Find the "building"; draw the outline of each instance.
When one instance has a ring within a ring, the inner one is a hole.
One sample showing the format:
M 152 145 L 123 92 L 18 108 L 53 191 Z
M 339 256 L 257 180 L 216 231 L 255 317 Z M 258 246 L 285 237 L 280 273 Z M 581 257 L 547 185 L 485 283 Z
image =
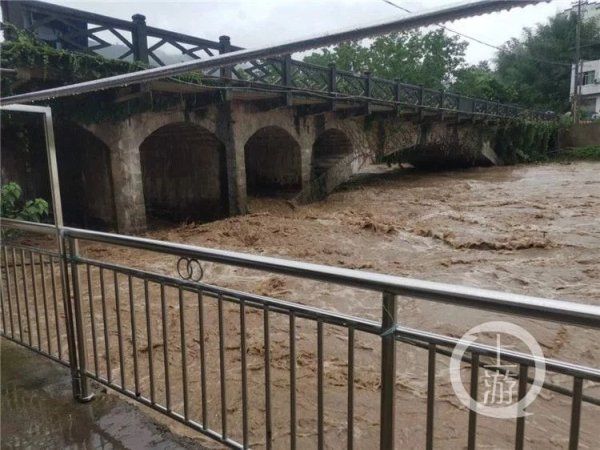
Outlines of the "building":
M 600 58 L 599 60 L 587 61 L 583 61 L 582 65 L 581 86 L 580 92 L 581 96 L 580 103 L 580 107 L 581 111 L 584 116 L 591 116 L 594 114 L 600 114 Z M 575 66 L 573 64 L 571 78 L 571 98 L 575 93 Z
M 589 117 L 600 112 L 600 60 L 595 60 L 591 61 L 582 61 L 581 89 L 580 110 L 584 117 Z M 600 1 L 584 1 L 581 6 L 582 20 L 587 21 L 594 20 L 600 23 Z M 576 68 L 573 64 L 571 74 L 570 96 L 572 100 L 575 93 L 575 76 Z M 564 14 L 577 13 L 578 6 L 575 1 L 572 7 L 564 10 Z
M 600 2 L 593 1 L 591 2 L 582 2 L 581 8 L 582 14 L 582 20 L 595 20 L 600 21 Z M 578 6 L 575 3 L 572 7 L 565 10 L 564 11 L 565 14 L 573 13 L 577 13 Z

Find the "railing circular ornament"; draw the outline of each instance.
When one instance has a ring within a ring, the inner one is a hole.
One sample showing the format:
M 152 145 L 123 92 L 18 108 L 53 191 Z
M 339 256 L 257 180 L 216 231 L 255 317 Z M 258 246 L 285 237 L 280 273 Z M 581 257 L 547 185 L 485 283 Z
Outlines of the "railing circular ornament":
M 198 282 L 203 278 L 204 272 L 200 262 L 196 259 L 184 257 L 180 257 L 177 263 L 177 270 L 179 275 L 183 280 L 187 280 L 191 281 Z

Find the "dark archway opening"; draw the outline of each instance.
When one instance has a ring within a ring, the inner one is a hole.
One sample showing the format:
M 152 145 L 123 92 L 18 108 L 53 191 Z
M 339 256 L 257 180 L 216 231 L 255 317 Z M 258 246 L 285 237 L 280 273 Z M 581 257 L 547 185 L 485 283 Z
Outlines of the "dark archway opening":
M 104 143 L 90 132 L 76 124 L 63 122 L 55 125 L 55 136 L 57 160 L 64 220 L 67 225 L 78 226 L 86 228 L 106 230 L 115 228 L 116 220 L 110 159 L 110 150 Z
M 229 213 L 226 163 L 224 146 L 214 134 L 200 126 L 187 123 L 175 123 L 161 127 L 146 138 L 140 147 L 140 154 L 146 210 L 149 219 L 156 218 L 173 221 L 197 220 L 208 221 L 226 217 Z
M 311 178 L 316 179 L 347 156 L 353 154 L 353 147 L 351 142 L 347 136 L 343 132 L 336 129 L 329 129 L 321 134 L 317 139 L 313 146 L 312 169 Z
M 249 196 L 286 196 L 298 192 L 301 188 L 301 161 L 300 146 L 288 132 L 281 128 L 272 126 L 260 129 L 248 140 L 245 146 L 245 159 L 247 190 Z
M 47 201 L 52 211 L 51 196 L 46 149 L 46 145 L 43 120 L 41 115 L 21 112 L 3 111 L 0 114 L 0 141 L 1 184 L 5 185 L 11 182 L 17 183 L 21 189 L 21 200 L 24 201 L 36 198 L 41 198 Z

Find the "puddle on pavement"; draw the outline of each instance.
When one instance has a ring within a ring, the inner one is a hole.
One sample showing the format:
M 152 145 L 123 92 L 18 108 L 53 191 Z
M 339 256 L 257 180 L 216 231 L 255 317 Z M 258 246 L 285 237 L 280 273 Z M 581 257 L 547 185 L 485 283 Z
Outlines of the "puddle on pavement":
M 156 449 L 199 448 L 198 443 L 189 439 L 175 436 L 143 415 L 132 405 L 113 395 L 99 394 L 95 400 L 86 404 L 74 402 L 71 395 L 70 376 L 68 369 L 15 344 L 1 340 L 1 449 L 27 448 L 38 449 L 60 448 L 65 449 L 77 448 L 94 449 Z

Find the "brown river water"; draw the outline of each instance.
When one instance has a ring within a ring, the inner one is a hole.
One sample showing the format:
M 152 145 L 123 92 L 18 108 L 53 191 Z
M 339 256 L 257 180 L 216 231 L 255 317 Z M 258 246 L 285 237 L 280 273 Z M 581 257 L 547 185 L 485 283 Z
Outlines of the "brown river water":
M 578 163 L 484 168 L 432 173 L 401 169 L 364 174 L 321 202 L 297 207 L 283 200 L 252 199 L 249 214 L 212 223 L 162 227 L 147 233 L 147 237 L 369 271 L 600 305 L 600 163 Z M 488 320 L 509 320 L 526 328 L 539 341 L 545 356 L 600 368 L 600 342 L 597 331 L 408 298 L 399 300 L 398 318 L 402 325 L 459 337 L 470 328 Z M 381 319 L 381 303 L 379 294 L 334 285 L 206 263 L 205 282 L 376 320 Z M 397 448 L 421 448 L 424 443 L 427 352 L 402 343 L 398 347 L 397 398 Z M 357 331 L 355 353 L 355 448 L 376 447 L 379 434 L 379 339 Z M 325 326 L 325 443 L 329 449 L 346 445 L 347 373 L 347 331 L 339 327 Z M 296 320 L 298 447 L 316 448 L 316 325 L 306 320 Z M 289 447 L 289 325 L 287 317 L 273 315 L 271 322 L 271 365 L 274 448 Z M 263 317 L 260 309 L 246 309 L 250 445 L 264 448 L 264 372 Z M 544 390 L 529 410 L 526 427 L 527 448 L 566 448 L 569 434 L 570 398 Z M 448 357 L 437 357 L 435 438 L 437 448 L 466 448 L 468 413 L 452 392 L 448 375 Z M 225 305 L 228 431 L 235 438 L 240 439 L 240 314 L 237 305 Z M 84 244 L 81 251 L 88 256 L 176 276 L 176 258 L 97 244 Z M 208 393 L 209 424 L 219 430 L 220 414 L 217 309 L 215 301 L 205 304 Z M 513 448 L 515 421 L 481 417 L 478 422 L 478 448 Z M 186 348 L 192 418 L 200 416 L 199 339 L 189 339 Z M 600 406 L 584 404 L 580 448 L 600 448 L 597 430 L 600 419 Z M 116 280 L 123 291 L 121 307 L 126 360 L 124 375 L 130 387 L 132 382 L 130 323 L 127 277 Z M 166 289 L 170 332 L 167 345 L 173 352 L 181 351 L 178 297 L 175 289 Z M 92 270 L 92 297 L 94 302 L 100 372 L 105 373 L 98 272 Z M 160 306 L 154 305 L 150 312 L 154 337 L 155 379 L 163 378 Z M 172 409 L 181 409 L 181 357 L 176 355 L 170 358 Z M 148 373 L 146 331 L 141 327 L 137 334 L 140 374 Z M 185 330 L 196 330 L 198 326 L 195 300 L 185 294 Z M 145 323 L 142 282 L 135 280 L 132 293 L 138 322 Z M 572 381 L 566 376 L 547 374 L 547 381 L 570 388 Z M 584 394 L 600 398 L 600 385 L 584 384 Z M 119 379 L 117 350 L 111 353 L 112 379 Z M 141 376 L 140 391 L 148 395 L 148 376 Z M 109 346 L 117 348 L 117 332 L 109 331 Z M 156 397 L 163 402 L 165 388 L 157 384 Z M 158 298 L 157 286 L 150 287 L 150 299 Z M 109 318 L 115 317 L 115 306 L 107 308 Z M 111 293 L 112 277 L 107 282 L 107 298 Z

